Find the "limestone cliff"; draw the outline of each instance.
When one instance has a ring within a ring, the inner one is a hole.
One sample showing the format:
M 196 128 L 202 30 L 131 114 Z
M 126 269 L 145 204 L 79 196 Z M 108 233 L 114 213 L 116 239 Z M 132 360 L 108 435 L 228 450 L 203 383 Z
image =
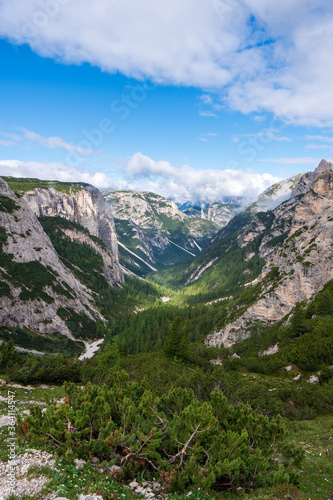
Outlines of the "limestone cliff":
M 113 274 L 112 278 L 113 282 L 123 282 L 123 274 L 119 262 L 117 237 L 113 218 L 109 206 L 104 200 L 99 190 L 92 186 L 76 184 L 72 186 L 70 189 L 64 192 L 51 187 L 47 189 L 38 187 L 24 192 L 23 197 L 35 214 L 39 217 L 47 216 L 52 217 L 59 216 L 68 220 L 74 221 L 87 228 L 90 234 L 99 238 L 104 242 L 109 250 L 109 267 L 113 269 Z
M 218 227 L 212 222 L 196 217 L 192 217 L 181 211 L 174 202 L 153 193 L 125 190 L 121 191 L 103 191 L 103 196 L 110 206 L 115 219 L 118 238 L 122 248 L 121 253 L 121 260 L 125 267 L 135 272 L 142 272 L 154 270 L 197 255 L 203 247 L 217 231 Z
M 207 220 L 212 221 L 217 227 L 221 228 L 225 227 L 228 223 L 240 210 L 240 205 L 233 203 L 219 203 L 217 202 L 212 204 L 207 207 L 201 207 L 201 218 Z
M 27 328 L 28 330 L 42 334 L 59 333 L 73 339 L 72 333 L 68 326 L 65 317 L 67 313 L 77 315 L 81 318 L 93 322 L 101 316 L 94 307 L 90 292 L 61 262 L 49 238 L 44 231 L 40 223 L 24 198 L 16 196 L 5 181 L 0 178 L 0 247 L 1 259 L 0 263 L 1 285 L 0 308 L 0 326 Z
M 289 313 L 297 302 L 309 299 L 322 288 L 329 280 L 333 279 L 333 218 L 332 214 L 333 198 L 333 179 L 332 164 L 323 161 L 314 172 L 303 175 L 294 189 L 292 198 L 272 211 L 273 222 L 269 229 L 255 218 L 238 239 L 239 246 L 245 246 L 260 232 L 264 234 L 259 250 L 260 255 L 267 261 L 256 283 L 257 293 L 255 302 L 234 321 L 226 325 L 223 329 L 213 332 L 207 339 L 208 344 L 214 346 L 224 345 L 229 346 L 248 335 L 250 325 L 259 320 L 265 323 L 277 321 Z M 283 234 L 287 235 L 283 242 L 269 245 L 272 238 L 279 238 Z

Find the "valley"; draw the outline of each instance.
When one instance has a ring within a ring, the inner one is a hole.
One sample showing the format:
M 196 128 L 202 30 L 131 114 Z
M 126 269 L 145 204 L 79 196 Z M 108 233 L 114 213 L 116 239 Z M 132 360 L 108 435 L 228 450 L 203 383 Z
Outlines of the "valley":
M 51 499 L 54 492 L 71 499 L 94 493 L 104 498 L 138 498 L 127 486 L 132 482 L 160 482 L 162 496 L 203 500 L 210 497 L 255 499 L 264 498 L 329 499 L 333 490 L 332 444 L 333 422 L 333 215 L 333 165 L 323 159 L 314 171 L 288 179 L 266 190 L 256 201 L 244 208 L 240 199 L 226 200 L 202 207 L 177 204 L 153 193 L 129 191 L 100 191 L 90 185 L 5 177 L 0 180 L 1 261 L 0 316 L 0 374 L 4 393 L 15 384 L 20 407 L 16 425 L 21 451 L 33 448 L 45 450 L 56 459 L 58 471 L 37 468 L 26 472 L 30 478 L 45 475 L 48 481 L 30 498 Z M 86 461 L 82 473 L 76 474 L 73 459 Z M 73 482 L 58 489 L 64 470 Z M 92 357 L 84 355 L 88 344 L 97 347 Z M 88 478 L 95 491 L 90 490 L 79 478 Z M 45 355 L 34 355 L 21 349 L 39 351 Z M 27 402 L 25 386 L 31 395 L 37 394 Z M 145 498 L 160 497 L 153 490 Z M 107 471 L 118 466 L 116 477 Z M 0 410 L 4 416 L 6 409 L 2 398 Z M 0 438 L 5 441 L 5 425 Z

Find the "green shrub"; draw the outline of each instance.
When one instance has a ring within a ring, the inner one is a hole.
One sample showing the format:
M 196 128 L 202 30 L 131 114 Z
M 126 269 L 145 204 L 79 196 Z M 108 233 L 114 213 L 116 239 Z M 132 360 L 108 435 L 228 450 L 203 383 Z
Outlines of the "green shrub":
M 134 478 L 145 471 L 145 476 L 152 478 L 160 473 L 160 477 L 171 482 L 172 490 L 183 491 L 189 487 L 203 487 L 225 491 L 240 487 L 251 488 L 262 485 L 298 481 L 294 468 L 302 460 L 303 452 L 292 443 L 288 443 L 285 428 L 279 418 L 272 420 L 256 413 L 247 405 L 231 406 L 220 390 L 214 390 L 208 402 L 198 402 L 192 391 L 181 388 L 173 388 L 159 397 L 154 396 L 144 383 L 131 382 L 125 372 L 117 372 L 109 384 L 99 387 L 89 383 L 83 390 L 72 384 L 65 384 L 66 399 L 64 404 L 51 403 L 44 414 L 40 408 L 33 408 L 26 420 L 29 430 L 27 438 L 32 444 L 47 446 L 50 450 L 59 449 L 68 454 L 87 459 L 93 454 L 101 460 L 113 461 L 123 466 L 122 475 L 128 479 Z

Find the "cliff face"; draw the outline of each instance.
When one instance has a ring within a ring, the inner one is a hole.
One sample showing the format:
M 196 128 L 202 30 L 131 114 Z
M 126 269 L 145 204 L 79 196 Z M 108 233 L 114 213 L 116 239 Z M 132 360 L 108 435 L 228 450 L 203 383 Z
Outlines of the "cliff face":
M 135 272 L 144 272 L 170 265 L 197 255 L 201 249 L 217 231 L 218 227 L 210 221 L 188 215 L 181 211 L 174 202 L 152 193 L 126 190 L 122 191 L 107 191 L 102 194 L 110 206 L 115 219 L 118 238 L 122 248 L 121 253 L 121 260 L 125 267 Z
M 260 254 L 267 262 L 255 284 L 259 286 L 259 291 L 256 301 L 236 320 L 210 335 L 207 339 L 208 344 L 214 346 L 221 345 L 230 346 L 238 339 L 248 335 L 248 327 L 259 320 L 265 323 L 278 321 L 291 311 L 297 302 L 306 300 L 323 288 L 324 284 L 333 279 L 333 218 L 332 214 L 333 198 L 333 174 L 331 170 L 332 164 L 322 161 L 316 171 L 301 177 L 299 183 L 292 192 L 295 196 L 272 211 L 274 222 L 263 239 L 259 249 Z M 245 245 L 255 237 L 256 231 L 265 232 L 264 224 L 253 229 L 255 225 L 255 219 L 239 238 L 239 245 Z M 285 232 L 287 236 L 283 243 L 272 246 L 266 245 L 273 236 L 277 237 Z
M 101 316 L 94 308 L 89 290 L 63 265 L 46 233 L 25 199 L 17 197 L 5 181 L 0 178 L 0 212 L 1 250 L 0 268 L 1 280 L 0 315 L 0 325 L 10 327 L 25 327 L 32 331 L 44 334 L 56 332 L 73 339 L 72 333 L 59 313 L 59 309 L 70 310 L 74 313 L 94 321 Z
M 206 208 L 201 208 L 201 218 L 211 221 L 215 224 L 220 228 L 225 227 L 228 223 L 240 210 L 240 206 L 236 204 L 228 203 L 214 203 Z
M 69 192 L 62 192 L 52 188 L 47 189 L 43 188 L 36 188 L 30 191 L 25 192 L 23 197 L 37 217 L 42 217 L 46 216 L 51 217 L 59 216 L 68 220 L 74 221 L 86 228 L 90 234 L 99 238 L 104 242 L 109 250 L 109 258 L 113 272 L 113 282 L 123 282 L 123 274 L 119 263 L 118 244 L 114 221 L 109 206 L 104 200 L 99 190 L 91 186 L 73 186 Z

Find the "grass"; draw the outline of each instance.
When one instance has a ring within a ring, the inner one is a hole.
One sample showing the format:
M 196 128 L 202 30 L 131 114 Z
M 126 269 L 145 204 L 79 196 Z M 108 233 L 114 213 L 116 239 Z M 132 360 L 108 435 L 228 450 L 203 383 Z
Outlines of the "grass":
M 50 181 L 46 181 L 33 178 L 19 178 L 3 176 L 2 178 L 6 181 L 11 189 L 18 195 L 24 194 L 26 191 L 31 191 L 36 188 L 44 189 L 48 189 L 52 188 L 58 191 L 63 192 L 69 194 L 71 191 L 76 192 L 83 188 L 81 186 L 88 186 L 88 184 L 81 182 L 77 184 L 72 183 L 68 182 Z
M 310 421 L 295 422 L 291 427 L 291 434 L 295 441 L 302 444 L 305 450 L 305 459 L 302 468 L 300 490 L 307 495 L 307 498 L 316 499 L 328 498 L 333 495 L 333 415 L 325 415 Z

